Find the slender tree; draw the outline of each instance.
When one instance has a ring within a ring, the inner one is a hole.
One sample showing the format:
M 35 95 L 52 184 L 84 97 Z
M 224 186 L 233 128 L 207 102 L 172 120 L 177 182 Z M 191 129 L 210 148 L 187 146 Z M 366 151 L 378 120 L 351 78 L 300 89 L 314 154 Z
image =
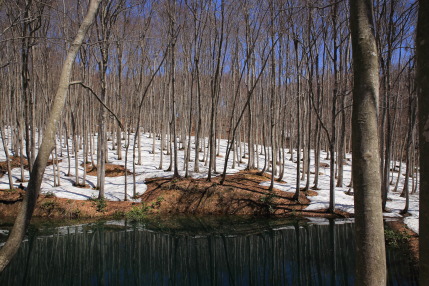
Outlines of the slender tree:
M 30 179 L 25 196 L 11 232 L 5 244 L 0 250 L 0 273 L 7 266 L 19 248 L 30 222 L 40 190 L 40 188 L 49 156 L 54 147 L 57 124 L 61 117 L 61 114 L 65 104 L 73 64 L 79 49 L 87 32 L 93 21 L 101 0 L 91 0 L 88 7 L 88 11 L 84 19 L 77 32 L 76 36 L 69 49 L 65 60 L 63 66 L 59 80 L 58 88 L 54 98 L 50 115 L 45 130 L 43 140 L 30 175 Z
M 2 142 L 4 150 L 5 153 L 8 176 L 9 185 L 9 189 L 14 189 L 12 176 L 11 169 L 10 159 L 9 152 L 9 147 L 6 142 L 7 142 L 4 129 L 3 125 L 1 126 L 0 127 L 0 137 L 2 138 Z

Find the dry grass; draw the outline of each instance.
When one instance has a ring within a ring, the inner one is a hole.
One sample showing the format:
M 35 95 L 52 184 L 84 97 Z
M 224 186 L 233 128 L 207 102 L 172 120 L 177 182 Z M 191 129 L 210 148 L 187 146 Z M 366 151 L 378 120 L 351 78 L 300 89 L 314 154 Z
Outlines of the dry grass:
M 125 167 L 122 165 L 110 164 L 106 164 L 105 171 L 105 176 L 108 177 L 114 177 L 125 176 Z M 87 174 L 93 176 L 97 176 L 97 166 L 87 162 L 86 167 Z M 132 173 L 131 171 L 127 170 L 127 175 L 131 175 Z

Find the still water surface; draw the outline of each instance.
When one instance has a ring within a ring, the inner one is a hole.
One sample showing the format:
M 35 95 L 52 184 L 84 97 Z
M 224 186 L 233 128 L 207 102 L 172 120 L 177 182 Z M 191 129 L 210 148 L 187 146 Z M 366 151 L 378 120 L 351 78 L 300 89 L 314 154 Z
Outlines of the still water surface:
M 41 224 L 33 226 L 29 236 L 23 244 L 15 259 L 0 277 L 0 285 L 218 285 L 354 285 L 354 250 L 353 223 L 349 220 L 339 220 L 297 221 L 239 218 L 219 218 L 178 217 L 174 218 L 154 219 L 141 223 L 128 223 L 124 221 L 110 221 L 59 227 L 51 225 Z M 405 253 L 399 249 L 388 248 L 387 252 L 389 285 L 417 285 L 415 271 Z M 4 230 L 0 240 L 5 241 Z

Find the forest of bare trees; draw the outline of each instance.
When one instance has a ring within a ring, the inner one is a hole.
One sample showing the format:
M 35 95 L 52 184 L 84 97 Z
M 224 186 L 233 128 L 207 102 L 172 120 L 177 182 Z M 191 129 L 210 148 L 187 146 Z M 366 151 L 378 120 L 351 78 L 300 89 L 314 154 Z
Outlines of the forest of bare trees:
M 108 161 L 107 148 L 114 148 L 118 159 L 124 158 L 130 169 L 143 164 L 139 134 L 148 133 L 153 140 L 152 153 L 160 152 L 158 168 L 172 171 L 177 178 L 182 170 L 186 177 L 199 172 L 204 165 L 206 180 L 219 173 L 225 178 L 228 165 L 245 164 L 248 169 L 271 173 L 271 190 L 275 181 L 290 176 L 296 177 L 296 200 L 300 192 L 319 188 L 319 168 L 328 167 L 330 175 L 330 197 L 329 212 L 335 212 L 335 187 L 353 187 L 352 181 L 344 180 L 344 165 L 351 164 L 346 156 L 352 152 L 352 113 L 354 76 L 349 1 L 227 0 L 212 1 L 204 0 L 109 0 L 101 1 L 93 23 L 83 39 L 72 68 L 61 115 L 53 121 L 49 120 L 68 51 L 73 47 L 76 34 L 88 10 L 88 1 L 20 0 L 0 2 L 0 126 L 3 147 L 21 160 L 21 181 L 39 165 L 36 157 L 46 137 L 56 138 L 56 144 L 49 150 L 55 172 L 54 185 L 62 184 L 58 160 L 68 161 L 67 175 L 73 174 L 75 186 L 86 186 L 86 168 L 80 171 L 80 163 L 97 166 L 97 188 L 100 198 L 104 198 L 105 166 Z M 379 139 L 378 146 L 381 202 L 383 211 L 388 211 L 386 204 L 389 192 L 400 191 L 406 199 L 403 214 L 408 212 L 410 194 L 418 191 L 419 165 L 415 44 L 418 2 L 401 0 L 377 0 L 372 2 L 375 42 L 379 79 L 377 110 L 375 115 Z M 296 164 L 295 174 L 284 174 L 287 159 Z M 227 139 L 226 153 L 219 154 L 220 139 Z M 43 134 L 49 124 L 55 124 L 56 134 Z M 78 157 L 78 151 L 83 153 L 83 162 L 69 160 Z M 329 163 L 325 166 L 320 162 L 322 151 Z M 404 186 L 399 191 L 399 180 L 404 180 Z M 218 170 L 217 162 L 222 162 L 223 168 Z M 136 176 L 132 193 L 136 194 Z M 132 150 L 132 158 L 128 158 L 128 150 Z
M 118 143 L 130 133 L 150 132 L 155 140 L 153 150 L 164 149 L 172 159 L 169 167 L 160 159 L 159 168 L 186 171 L 186 175 L 198 171 L 202 163 L 209 167 L 207 176 L 209 180 L 214 172 L 225 172 L 216 168 L 215 160 L 228 160 L 230 155 L 235 161 L 247 164 L 248 168 L 272 171 L 276 178 L 284 178 L 282 164 L 287 160 L 296 160 L 297 191 L 318 188 L 320 150 L 326 150 L 330 159 L 331 189 L 352 184 L 342 178 L 345 154 L 351 152 L 352 71 L 348 3 L 343 1 L 135 1 L 101 1 L 101 7 L 79 53 L 72 73 L 66 106 L 57 125 L 58 144 L 68 144 L 67 138 L 73 139 L 66 156 L 72 156 L 82 149 L 87 161 L 98 165 L 97 185 L 103 197 L 107 141 L 112 141 L 118 157 L 122 159 L 125 147 L 134 149 L 133 164 L 143 164 L 138 142 L 131 147 Z M 42 137 L 64 54 L 86 9 L 86 1 L 29 1 L 3 2 L 1 13 L 1 122 L 14 155 L 27 158 L 31 171 Z M 416 125 L 416 108 L 414 43 L 417 5 L 408 1 L 374 1 L 374 17 L 380 66 L 379 122 L 383 208 L 389 191 L 398 188 L 398 179 L 393 180 L 392 171 L 400 169 L 399 174 L 415 179 L 402 190 L 404 196 L 416 191 L 418 157 Z M 216 157 L 219 138 L 230 139 L 225 158 Z M 190 153 L 195 152 L 194 160 L 178 166 L 178 148 L 185 148 L 184 155 L 191 159 Z M 75 164 L 75 185 L 84 185 L 86 174 L 80 172 Z M 282 150 L 290 147 L 301 152 L 286 154 Z M 332 190 L 330 211 L 335 209 L 335 199 Z M 257 152 L 265 154 L 265 162 L 259 162 Z M 310 171 L 310 166 L 315 166 L 314 175 Z

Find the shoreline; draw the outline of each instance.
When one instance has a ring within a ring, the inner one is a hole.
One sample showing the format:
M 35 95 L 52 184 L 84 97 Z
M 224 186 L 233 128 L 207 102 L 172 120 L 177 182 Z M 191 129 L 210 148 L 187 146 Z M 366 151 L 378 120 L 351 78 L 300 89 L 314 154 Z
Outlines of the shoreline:
M 353 218 L 355 214 L 337 209 L 334 214 L 328 212 L 324 209 L 306 209 L 312 204 L 309 198 L 318 195 L 317 191 L 309 190 L 300 192 L 300 196 L 298 201 L 293 200 L 293 193 L 274 188 L 271 192 L 264 182 L 269 182 L 270 174 L 260 174 L 255 171 L 243 171 L 227 176 L 224 184 L 220 185 L 220 177 L 214 177 L 210 183 L 205 179 L 181 178 L 150 178 L 145 181 L 147 191 L 138 197 L 142 202 L 130 201 L 111 201 L 92 198 L 85 200 L 79 200 L 60 198 L 50 194 L 41 194 L 38 199 L 33 216 L 36 220 L 42 218 L 47 218 L 55 220 L 118 219 L 125 219 L 130 212 L 137 211 L 144 216 L 157 215 L 161 216 L 176 215 L 217 216 L 252 216 L 256 218 L 309 218 L 313 217 L 326 218 Z M 20 207 L 25 191 L 18 189 L 13 191 L 9 190 L 0 190 L 0 218 L 9 221 L 13 221 Z M 407 227 L 403 219 L 385 216 L 387 225 L 398 234 L 405 233 L 410 237 L 407 243 L 413 263 L 418 264 L 418 235 Z

